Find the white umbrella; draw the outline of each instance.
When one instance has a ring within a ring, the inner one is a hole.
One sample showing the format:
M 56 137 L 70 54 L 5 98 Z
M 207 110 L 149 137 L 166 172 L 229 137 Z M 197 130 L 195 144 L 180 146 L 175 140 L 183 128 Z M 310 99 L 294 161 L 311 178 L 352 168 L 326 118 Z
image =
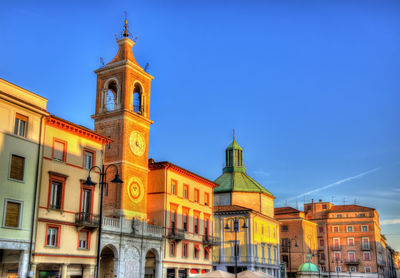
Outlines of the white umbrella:
M 215 271 L 208 272 L 201 274 L 196 275 L 195 277 L 198 278 L 234 278 L 234 274 L 229 273 L 224 271 L 219 270 L 215 270 Z

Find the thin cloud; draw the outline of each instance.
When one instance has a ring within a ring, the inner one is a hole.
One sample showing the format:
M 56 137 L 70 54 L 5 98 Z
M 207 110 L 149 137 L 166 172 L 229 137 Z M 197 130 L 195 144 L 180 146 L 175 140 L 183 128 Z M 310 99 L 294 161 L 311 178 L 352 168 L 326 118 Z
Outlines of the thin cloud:
M 387 225 L 400 224 L 400 218 L 396 218 L 398 219 L 392 219 L 384 220 L 380 221 L 380 224 L 383 225 Z
M 289 201 L 293 200 L 321 191 L 338 185 L 354 180 L 358 179 L 364 176 L 376 171 L 380 169 L 380 167 L 379 167 L 372 169 L 362 173 L 343 179 L 340 180 L 322 187 L 320 188 L 315 189 L 291 198 L 287 199 Z

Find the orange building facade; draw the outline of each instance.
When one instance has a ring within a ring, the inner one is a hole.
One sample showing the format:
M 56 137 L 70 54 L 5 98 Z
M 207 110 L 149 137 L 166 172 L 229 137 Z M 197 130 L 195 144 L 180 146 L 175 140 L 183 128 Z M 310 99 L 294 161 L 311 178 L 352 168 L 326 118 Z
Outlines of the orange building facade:
M 307 262 L 307 255 L 310 254 L 313 263 L 318 264 L 317 255 L 317 224 L 311 221 L 305 219 L 305 215 L 304 212 L 298 210 L 290 207 L 282 207 L 280 208 L 275 208 L 275 219 L 279 220 L 281 224 L 280 227 L 280 236 L 281 262 L 285 262 L 288 277 L 295 277 L 300 265 Z
M 212 247 L 217 243 L 217 239 L 213 235 L 213 188 L 218 185 L 200 176 L 171 163 L 167 162 L 156 162 L 150 160 L 149 168 L 150 168 L 147 206 L 148 212 L 148 217 L 153 223 L 164 227 L 164 234 L 165 240 L 163 244 L 162 265 L 162 277 L 189 277 L 190 274 L 197 274 L 207 272 L 212 270 Z
M 318 263 L 321 267 L 322 272 L 332 275 L 368 277 L 383 277 L 385 257 L 382 252 L 383 248 L 381 242 L 381 229 L 379 225 L 379 216 L 377 211 L 373 208 L 356 205 L 335 205 L 331 203 L 321 201 L 317 203 L 312 202 L 304 205 L 304 211 L 307 219 L 317 224 L 318 255 Z

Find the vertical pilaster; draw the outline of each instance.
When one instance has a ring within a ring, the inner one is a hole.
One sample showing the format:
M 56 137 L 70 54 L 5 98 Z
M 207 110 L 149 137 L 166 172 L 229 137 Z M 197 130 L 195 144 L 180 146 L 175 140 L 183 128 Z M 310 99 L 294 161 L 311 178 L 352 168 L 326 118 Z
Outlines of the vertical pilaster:
M 27 275 L 29 260 L 29 252 L 28 250 L 24 250 L 20 253 L 19 264 L 18 277 L 26 277 Z
M 83 278 L 93 278 L 94 276 L 95 265 L 84 265 L 83 272 Z
M 225 261 L 225 251 L 224 247 L 225 243 L 224 236 L 225 231 L 224 228 L 224 217 L 221 217 L 220 220 L 221 223 L 220 228 L 221 239 L 220 254 L 220 263 L 224 263 Z
M 63 264 L 61 268 L 61 278 L 65 278 L 69 277 L 67 276 L 68 272 L 67 273 L 68 268 L 68 264 Z

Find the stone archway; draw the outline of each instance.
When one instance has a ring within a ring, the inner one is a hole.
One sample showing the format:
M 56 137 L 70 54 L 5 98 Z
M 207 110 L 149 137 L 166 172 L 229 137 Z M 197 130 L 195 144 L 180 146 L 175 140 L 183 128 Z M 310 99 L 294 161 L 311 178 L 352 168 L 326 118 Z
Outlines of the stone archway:
M 150 250 L 146 253 L 145 262 L 145 273 L 144 278 L 155 278 L 156 272 L 156 264 L 157 262 L 155 253 L 151 250 Z
M 114 270 L 115 264 L 114 264 L 116 257 L 115 249 L 113 246 L 107 245 L 105 246 L 104 246 L 100 254 L 100 261 L 99 278 L 113 278 L 114 274 Z

